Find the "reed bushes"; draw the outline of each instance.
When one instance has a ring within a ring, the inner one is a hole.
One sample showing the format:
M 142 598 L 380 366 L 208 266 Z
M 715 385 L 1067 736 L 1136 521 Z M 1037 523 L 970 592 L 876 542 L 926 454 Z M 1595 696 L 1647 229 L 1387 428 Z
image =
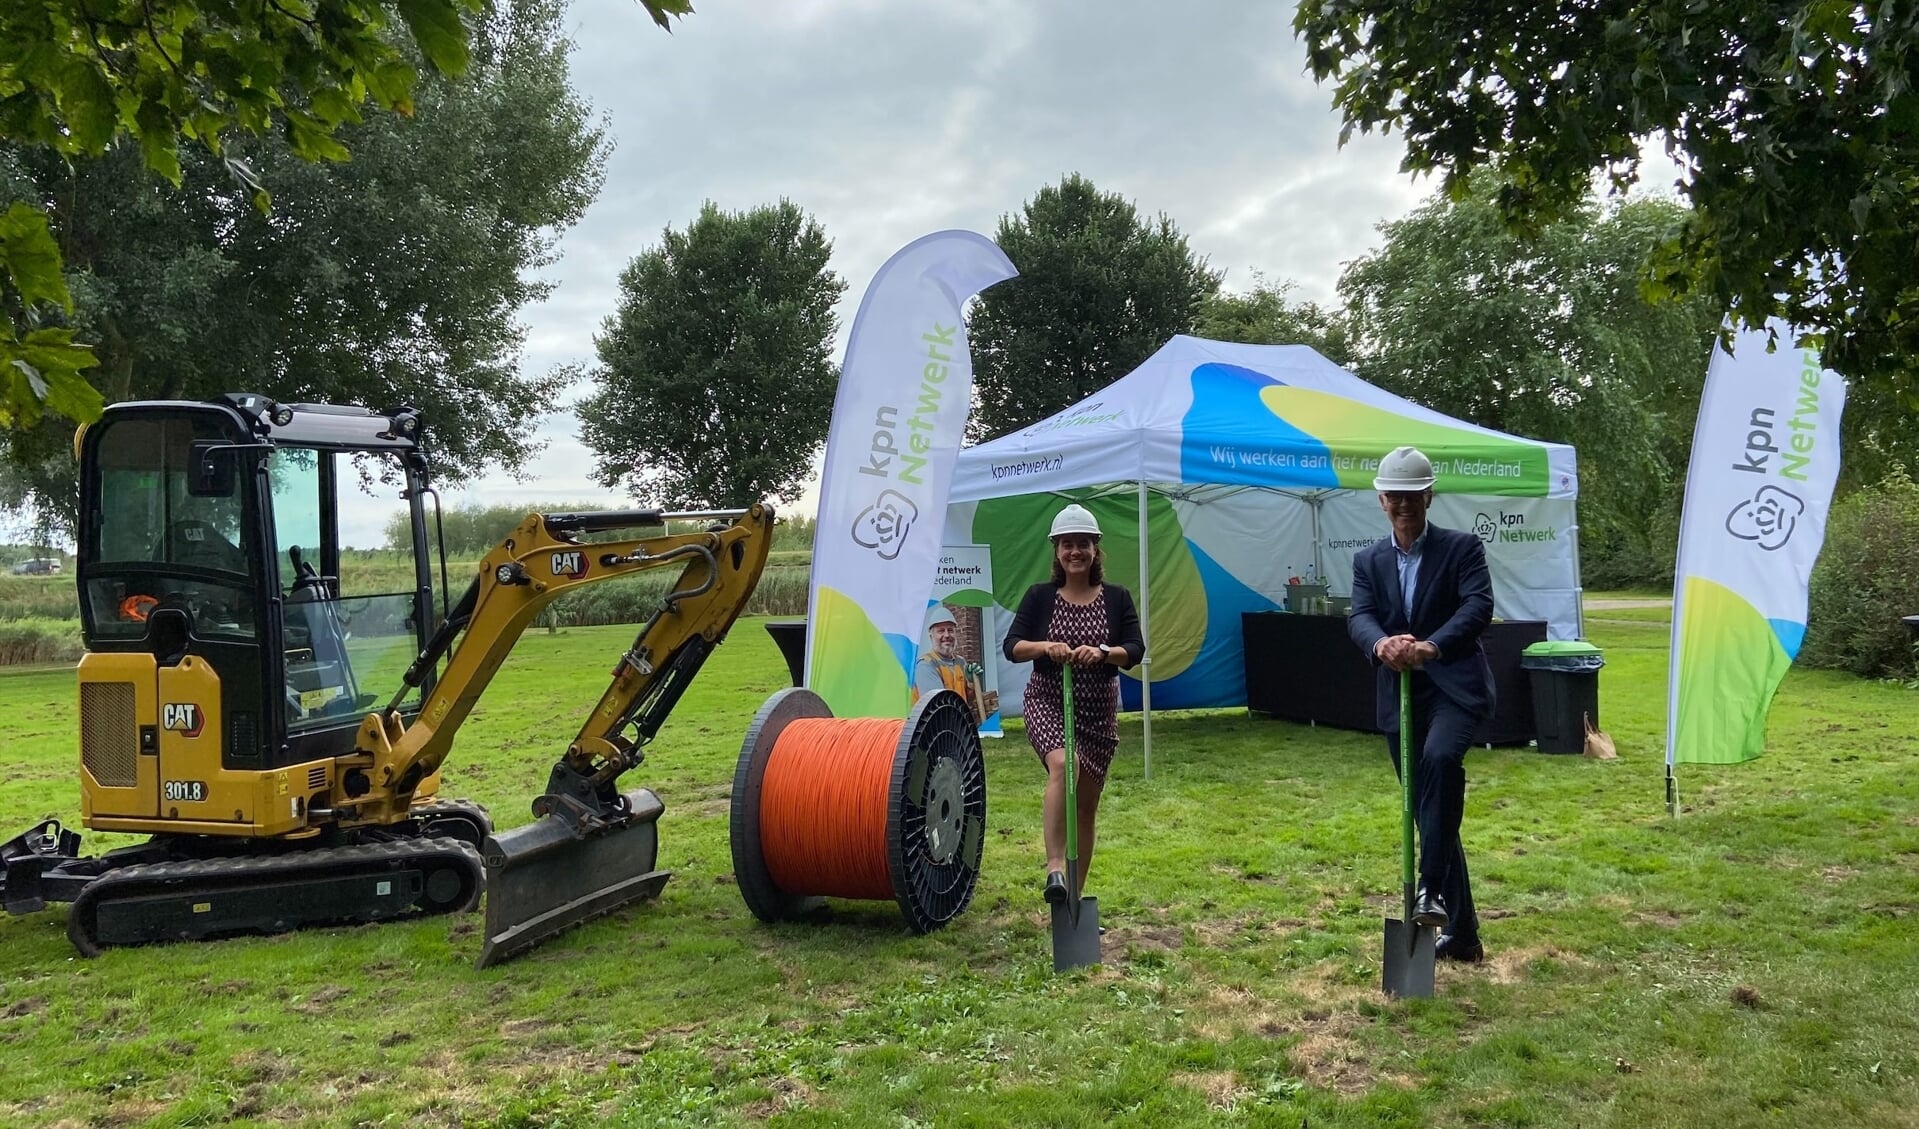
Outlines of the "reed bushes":
M 0 619 L 0 665 L 34 665 L 75 662 L 82 655 L 83 650 L 78 620 L 38 617 L 12 617 Z
M 77 591 L 72 574 L 45 576 L 17 576 L 0 574 L 0 622 L 48 619 L 77 619 Z

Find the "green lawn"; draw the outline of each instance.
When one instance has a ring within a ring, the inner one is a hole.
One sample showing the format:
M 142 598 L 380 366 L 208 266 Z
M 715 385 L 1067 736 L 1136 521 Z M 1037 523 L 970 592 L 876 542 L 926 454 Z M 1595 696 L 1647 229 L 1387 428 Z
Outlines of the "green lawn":
M 1586 601 L 1631 599 L 1629 600 L 1662 599 L 1670 600 L 1673 594 L 1670 586 L 1657 587 L 1648 586 L 1631 589 L 1584 589 L 1581 597 Z
M 663 863 L 678 872 L 661 899 L 567 934 L 522 960 L 477 973 L 478 916 L 74 957 L 58 913 L 0 919 L 0 1124 L 121 1126 L 211 1124 L 549 1126 L 726 1124 L 869 1125 L 1675 1126 L 1913 1126 L 1919 1103 L 1919 692 L 1827 673 L 1794 671 L 1775 704 L 1769 756 L 1745 766 L 1682 770 L 1683 817 L 1665 815 L 1661 764 L 1666 628 L 1603 622 L 1602 719 L 1622 753 L 1614 763 L 1507 749 L 1473 752 L 1466 834 L 1491 962 L 1441 968 L 1437 999 L 1393 1003 L 1379 994 L 1380 919 L 1397 904 L 1397 797 L 1379 738 L 1220 714 L 1156 717 L 1153 779 L 1142 780 L 1137 720 L 1123 726 L 1092 885 L 1109 928 L 1104 968 L 1054 977 L 1039 894 L 1038 769 L 1018 732 L 988 746 L 990 835 L 975 904 L 943 933 L 912 937 L 891 904 L 841 902 L 831 923 L 764 927 L 747 912 L 730 880 L 726 797 L 741 735 L 754 709 L 785 680 L 782 663 L 758 622 L 746 622 L 710 665 L 632 781 L 663 795 Z M 528 636 L 463 735 L 447 792 L 479 799 L 511 824 L 632 630 L 596 628 Z M 0 772 L 0 833 L 78 810 L 70 671 L 0 675 L 9 738 Z
M 1596 625 L 1602 627 L 1613 624 L 1626 623 L 1657 625 L 1671 628 L 1672 610 L 1670 604 L 1656 607 L 1590 608 L 1584 612 L 1584 622 L 1590 627 Z

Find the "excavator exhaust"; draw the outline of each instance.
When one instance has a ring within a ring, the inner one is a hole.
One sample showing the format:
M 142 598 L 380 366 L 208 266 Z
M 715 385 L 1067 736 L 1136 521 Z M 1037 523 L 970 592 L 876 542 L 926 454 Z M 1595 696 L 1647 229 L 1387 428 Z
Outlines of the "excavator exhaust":
M 671 873 L 655 869 L 658 855 L 657 821 L 665 807 L 653 791 L 641 788 L 621 794 L 623 812 L 610 818 L 586 817 L 552 806 L 533 823 L 488 837 L 482 851 L 486 871 L 485 940 L 475 966 L 482 969 L 507 960 L 568 929 L 641 900 L 657 896 Z

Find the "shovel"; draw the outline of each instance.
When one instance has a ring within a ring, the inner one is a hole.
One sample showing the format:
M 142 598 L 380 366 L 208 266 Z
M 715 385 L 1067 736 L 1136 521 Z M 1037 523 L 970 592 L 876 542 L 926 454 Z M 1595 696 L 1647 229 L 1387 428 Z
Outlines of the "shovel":
M 1078 766 L 1074 729 L 1073 684 L 1072 667 L 1062 664 L 1062 690 L 1064 725 L 1065 777 L 1064 813 L 1066 833 L 1066 900 L 1051 906 L 1051 920 L 1055 973 L 1100 963 L 1101 954 L 1097 898 L 1081 897 L 1077 842 L 1077 785 Z
M 1384 920 L 1383 990 L 1387 995 L 1403 998 L 1429 998 L 1434 996 L 1437 928 L 1414 924 L 1415 898 L 1414 833 L 1414 783 L 1416 770 L 1412 755 L 1411 670 L 1400 672 L 1400 776 L 1402 784 L 1401 858 L 1404 918 Z

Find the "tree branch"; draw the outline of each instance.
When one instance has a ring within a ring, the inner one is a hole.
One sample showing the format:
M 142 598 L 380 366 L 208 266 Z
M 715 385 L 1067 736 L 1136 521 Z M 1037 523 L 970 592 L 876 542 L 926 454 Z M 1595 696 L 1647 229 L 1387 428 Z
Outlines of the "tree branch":
M 190 82 L 188 77 L 183 73 L 175 60 L 168 54 L 158 38 L 151 9 L 151 0 L 142 0 L 142 8 L 150 41 L 175 75 L 184 83 Z
M 85 0 L 80 0 L 78 6 L 90 43 L 103 66 L 114 73 L 124 75 L 124 70 L 118 66 L 110 53 L 98 39 L 97 28 L 102 21 L 97 19 L 89 9 Z M 113 26 L 124 29 L 130 26 L 114 21 L 104 21 Z
M 265 7 L 270 6 L 288 18 L 310 29 L 318 29 L 317 19 L 302 17 L 282 6 L 278 0 L 266 0 L 262 9 L 264 15 Z

